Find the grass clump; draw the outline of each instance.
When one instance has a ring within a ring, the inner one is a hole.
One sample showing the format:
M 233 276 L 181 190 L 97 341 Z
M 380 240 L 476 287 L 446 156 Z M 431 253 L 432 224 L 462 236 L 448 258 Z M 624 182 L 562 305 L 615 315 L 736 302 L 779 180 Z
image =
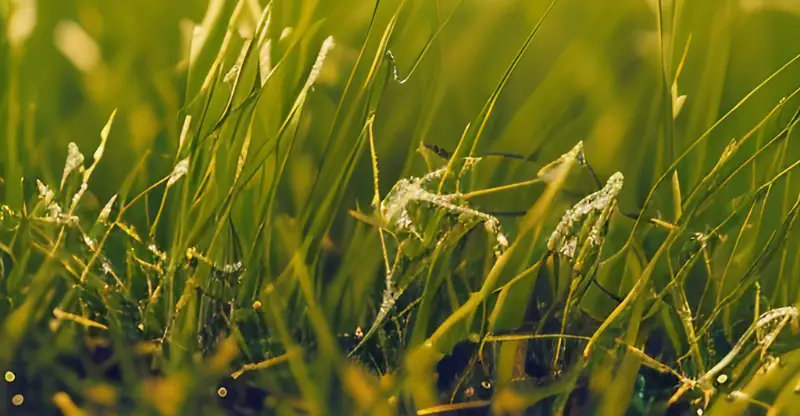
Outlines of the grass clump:
M 800 14 L 790 6 L 730 0 L 710 3 L 619 1 L 612 7 L 568 1 L 477 4 L 463 1 L 297 2 L 230 1 L 148 2 L 143 7 L 68 1 L 54 8 L 32 0 L 0 2 L 1 85 L 0 226 L 0 414 L 26 414 L 790 414 L 798 401 L 800 255 L 795 223 L 800 210 L 796 132 L 800 111 L 800 49 L 787 40 L 798 36 Z

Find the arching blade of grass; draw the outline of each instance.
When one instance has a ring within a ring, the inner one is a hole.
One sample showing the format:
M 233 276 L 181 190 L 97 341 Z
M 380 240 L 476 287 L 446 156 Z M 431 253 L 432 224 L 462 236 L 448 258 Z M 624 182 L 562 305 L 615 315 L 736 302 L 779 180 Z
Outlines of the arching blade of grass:
M 436 414 L 447 412 L 610 414 L 715 413 L 791 413 L 796 407 L 796 301 L 800 292 L 798 146 L 796 138 L 798 119 L 798 13 L 788 2 L 706 2 L 621 0 L 616 2 L 409 0 L 112 2 L 0 0 L 0 294 L 0 414 L 164 414 Z M 625 185 L 596 205 L 597 187 L 624 174 Z M 436 170 L 440 176 L 419 188 L 401 186 Z M 391 218 L 380 205 L 389 199 L 408 214 Z M 586 147 L 552 163 L 544 163 L 580 141 Z M 389 189 L 417 192 L 393 201 Z
M 468 319 L 496 288 L 499 279 L 505 267 L 523 240 L 529 238 L 538 242 L 544 226 L 544 221 L 550 211 L 552 205 L 568 174 L 577 161 L 578 153 L 583 147 L 579 145 L 563 158 L 562 164 L 555 169 L 555 173 L 543 195 L 528 212 L 522 221 L 522 227 L 516 240 L 494 264 L 478 292 L 473 294 L 465 303 L 445 320 L 424 343 L 409 352 L 406 359 L 406 371 L 408 371 L 409 382 L 415 386 L 411 391 L 415 405 L 419 408 L 430 407 L 436 403 L 432 393 L 431 376 L 434 365 L 442 355 L 450 351 L 459 338 L 463 338 L 464 334 L 459 336 L 451 333 L 464 320 Z
M 538 32 L 547 17 L 558 1 L 559 0 L 553 0 L 547 7 L 537 23 L 534 26 L 523 43 L 505 72 L 498 85 L 495 89 L 479 115 L 477 120 L 473 124 L 476 128 L 474 136 L 467 142 L 464 151 L 467 152 L 467 147 L 469 147 L 467 155 L 471 156 L 476 154 L 481 137 L 487 122 L 493 111 L 500 95 L 518 64 L 530 45 L 534 37 Z M 454 153 L 453 157 L 460 158 L 465 154 Z
M 664 251 L 664 249 L 672 244 L 678 236 L 677 230 L 673 230 L 650 261 L 649 265 L 644 270 L 639 280 L 623 301 L 606 319 L 593 336 L 592 339 L 585 349 L 584 356 L 588 356 L 594 343 L 598 340 L 600 336 L 624 310 L 628 308 L 636 297 L 638 297 L 649 283 L 653 269 L 657 261 Z M 776 71 L 749 93 L 724 115 L 702 135 L 697 139 L 679 156 L 675 160 L 667 171 L 658 179 L 649 193 L 644 205 L 643 211 L 646 209 L 655 192 L 658 187 L 671 173 L 676 167 L 679 162 L 684 158 L 698 145 L 707 138 L 714 129 L 732 114 L 760 89 L 775 77 L 793 64 L 796 60 L 800 59 L 800 55 L 797 55 Z M 634 226 L 634 232 L 641 222 L 642 215 L 637 220 Z M 632 231 L 631 238 L 635 235 Z
M 233 123 L 233 130 L 228 130 L 224 125 L 220 131 L 223 137 L 232 136 L 230 141 L 213 140 L 212 154 L 217 154 L 221 145 L 238 149 L 240 160 L 232 170 L 228 163 L 216 160 L 216 155 L 209 160 L 208 175 L 213 175 L 216 179 L 214 186 L 219 186 L 225 183 L 229 184 L 224 197 L 214 190 L 203 195 L 200 216 L 188 235 L 188 242 L 183 244 L 194 244 L 208 223 L 213 220 L 217 222 L 207 243 L 209 255 L 213 258 L 218 258 L 222 253 L 223 246 L 219 237 L 233 209 L 233 199 L 252 177 L 263 168 L 266 157 L 258 154 L 255 160 L 248 160 L 248 139 L 252 133 L 252 122 L 246 121 L 242 117 L 253 117 L 254 111 L 246 111 L 226 120 L 227 123 Z M 272 202 L 284 167 L 291 150 L 297 127 L 307 95 L 319 72 L 329 49 L 333 47 L 333 40 L 329 38 L 323 44 L 320 52 L 283 124 L 277 133 L 276 148 L 284 141 L 288 142 L 285 148 L 276 150 L 281 158 L 276 165 L 277 171 L 272 183 L 262 221 L 266 221 L 271 215 Z M 242 82 L 247 95 L 261 88 L 258 78 L 259 62 L 253 55 L 264 45 L 254 45 L 252 43 L 244 47 L 241 65 L 234 83 L 233 92 L 226 108 L 223 112 L 223 117 L 231 110 L 240 80 L 248 73 L 250 82 Z M 177 315 L 178 322 L 186 322 L 188 326 L 179 325 L 176 329 L 177 333 L 193 336 L 197 329 L 195 320 Z M 189 304 L 183 313 L 194 314 L 198 301 L 193 292 L 194 288 L 189 285 L 184 291 L 183 296 L 187 297 Z M 247 285 L 251 294 L 242 296 L 251 298 L 258 285 L 253 281 L 254 275 L 249 273 Z M 266 30 L 267 11 L 262 16 L 256 35 L 261 38 L 260 31 Z M 206 283 L 201 274 L 192 277 L 193 283 L 203 287 Z M 190 338 L 183 340 L 184 344 L 192 342 Z M 240 123 L 250 127 L 239 129 Z

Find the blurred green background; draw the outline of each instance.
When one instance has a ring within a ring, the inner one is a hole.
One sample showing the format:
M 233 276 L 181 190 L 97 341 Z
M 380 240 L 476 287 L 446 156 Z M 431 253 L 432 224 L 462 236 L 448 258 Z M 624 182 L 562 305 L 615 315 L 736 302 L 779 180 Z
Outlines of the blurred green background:
M 2 120 L 5 139 L 4 159 L 17 158 L 30 177 L 57 178 L 70 140 L 87 149 L 96 146 L 97 134 L 114 108 L 120 111 L 108 147 L 108 159 L 97 168 L 104 180 L 92 187 L 102 201 L 111 196 L 144 151 L 154 152 L 142 184 L 169 172 L 182 120 L 178 116 L 185 102 L 187 22 L 200 22 L 208 5 L 202 0 L 174 2 L 142 1 L 133 2 L 4 0 L 6 11 L 11 3 L 30 10 L 13 21 L 2 20 L 7 30 L 25 26 L 17 45 L 2 44 Z M 662 101 L 656 1 L 621 0 L 610 2 L 563 0 L 557 6 L 511 78 L 488 125 L 482 151 L 506 151 L 528 155 L 541 150 L 541 160 L 549 160 L 583 139 L 595 168 L 606 176 L 618 169 L 637 182 L 638 193 L 625 192 L 625 204 L 633 208 L 653 181 L 649 154 L 657 153 L 657 119 Z M 444 0 L 440 1 L 410 1 L 398 24 L 398 32 L 390 47 L 403 78 L 438 25 L 457 7 L 454 16 L 407 83 L 389 85 L 383 104 L 387 111 L 375 120 L 380 152 L 393 155 L 383 161 L 387 187 L 400 175 L 405 156 L 420 138 L 452 150 L 466 124 L 476 117 L 526 35 L 546 6 L 545 2 Z M 675 68 L 689 35 L 693 36 L 678 92 L 688 97 L 677 124 L 675 147 L 679 151 L 774 70 L 800 52 L 800 1 L 714 0 L 684 7 L 676 28 L 664 27 L 668 34 L 675 29 L 676 45 L 664 44 L 665 50 L 675 50 L 670 59 Z M 310 138 L 302 149 L 311 159 L 297 158 L 297 175 L 313 175 L 323 147 L 316 139 L 326 135 L 332 110 L 364 39 L 374 4 L 365 1 L 325 0 L 284 3 L 277 23 L 284 27 L 295 26 L 302 10 L 313 10 L 314 19 L 324 19 L 318 35 L 333 35 L 337 43 L 312 99 L 303 134 Z M 698 156 L 711 166 L 729 139 L 743 133 L 800 79 L 798 70 L 790 70 L 768 86 L 738 115 L 719 129 Z M 395 1 L 383 1 L 378 14 L 393 11 Z M 698 178 L 699 166 L 693 175 L 681 176 L 690 184 Z M 17 78 L 18 86 L 10 90 L 9 81 Z M 8 148 L 15 140 L 22 145 L 16 149 Z

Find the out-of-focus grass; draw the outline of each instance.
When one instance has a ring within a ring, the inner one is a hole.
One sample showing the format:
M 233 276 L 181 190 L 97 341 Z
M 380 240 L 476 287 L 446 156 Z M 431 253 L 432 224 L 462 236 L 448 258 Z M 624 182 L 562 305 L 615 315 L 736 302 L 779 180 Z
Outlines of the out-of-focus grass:
M 447 412 L 652 414 L 697 412 L 790 414 L 800 377 L 796 335 L 800 264 L 795 223 L 799 188 L 793 172 L 800 158 L 795 129 L 800 101 L 800 8 L 790 2 L 738 0 L 707 2 L 621 0 L 616 2 L 544 1 L 238 1 L 126 2 L 5 0 L 0 5 L 0 265 L 0 413 L 285 414 L 433 414 Z M 395 198 L 415 178 L 441 167 L 452 174 L 422 191 Z M 510 243 L 498 258 L 496 232 L 466 207 L 497 218 Z M 600 189 L 618 171 L 625 177 L 620 193 L 604 191 L 599 199 L 579 201 Z M 407 208 L 408 218 L 386 217 L 393 208 Z M 557 228 L 564 214 L 576 220 L 572 228 Z M 483 157 L 468 173 L 463 157 Z M 573 148 L 577 153 L 547 166 Z

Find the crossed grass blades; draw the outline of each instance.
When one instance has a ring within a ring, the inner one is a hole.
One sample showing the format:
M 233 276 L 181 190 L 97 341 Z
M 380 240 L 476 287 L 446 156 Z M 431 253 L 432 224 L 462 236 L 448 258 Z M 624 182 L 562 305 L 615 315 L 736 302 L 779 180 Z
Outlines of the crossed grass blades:
M 676 42 L 677 11 L 667 34 L 662 7 L 657 8 L 662 74 L 659 113 L 643 131 L 659 133 L 638 172 L 597 175 L 580 141 L 556 161 L 484 152 L 499 98 L 557 2 L 548 3 L 483 107 L 451 152 L 415 132 L 411 148 L 419 146 L 423 164 L 411 156 L 383 195 L 378 167 L 381 144 L 392 144 L 375 126 L 393 116 L 385 100 L 386 90 L 406 85 L 442 43 L 439 35 L 464 6 L 460 1 L 444 12 L 434 3 L 437 26 L 404 76 L 391 49 L 402 46 L 404 19 L 413 2 L 377 3 L 354 63 L 318 143 L 307 138 L 309 120 L 319 124 L 314 89 L 337 44 L 307 2 L 253 7 L 254 2 L 212 2 L 205 20 L 194 29 L 180 81 L 186 83 L 169 156 L 145 154 L 108 201 L 96 202 L 95 190 L 116 115 L 111 115 L 89 164 L 76 144 L 70 144 L 61 175 L 48 175 L 22 160 L 22 105 L 18 96 L 23 37 L 3 45 L 9 61 L 8 106 L 0 211 L 0 289 L 2 406 L 31 413 L 135 413 L 438 414 L 447 412 L 649 414 L 673 412 L 731 415 L 754 409 L 781 415 L 795 408 L 799 361 L 796 332 L 797 216 L 800 210 L 792 143 L 798 118 L 797 90 L 790 90 L 764 115 L 747 107 L 762 91 L 796 69 L 795 56 L 683 147 L 677 139 L 677 126 L 693 99 L 678 83 L 691 44 Z M 305 149 L 320 145 L 317 171 L 304 198 L 287 191 Z M 716 154 L 714 134 L 735 115 L 751 112 L 756 122 Z M 521 181 L 507 181 L 502 168 L 514 164 L 539 168 Z M 649 190 L 641 207 L 624 198 L 638 186 Z M 671 47 L 685 48 L 674 72 Z M 364 194 L 371 198 L 372 213 L 357 207 Z M 149 166 L 170 165 L 153 181 Z M 637 178 L 655 172 L 655 183 Z M 701 162 L 714 154 L 711 167 Z

